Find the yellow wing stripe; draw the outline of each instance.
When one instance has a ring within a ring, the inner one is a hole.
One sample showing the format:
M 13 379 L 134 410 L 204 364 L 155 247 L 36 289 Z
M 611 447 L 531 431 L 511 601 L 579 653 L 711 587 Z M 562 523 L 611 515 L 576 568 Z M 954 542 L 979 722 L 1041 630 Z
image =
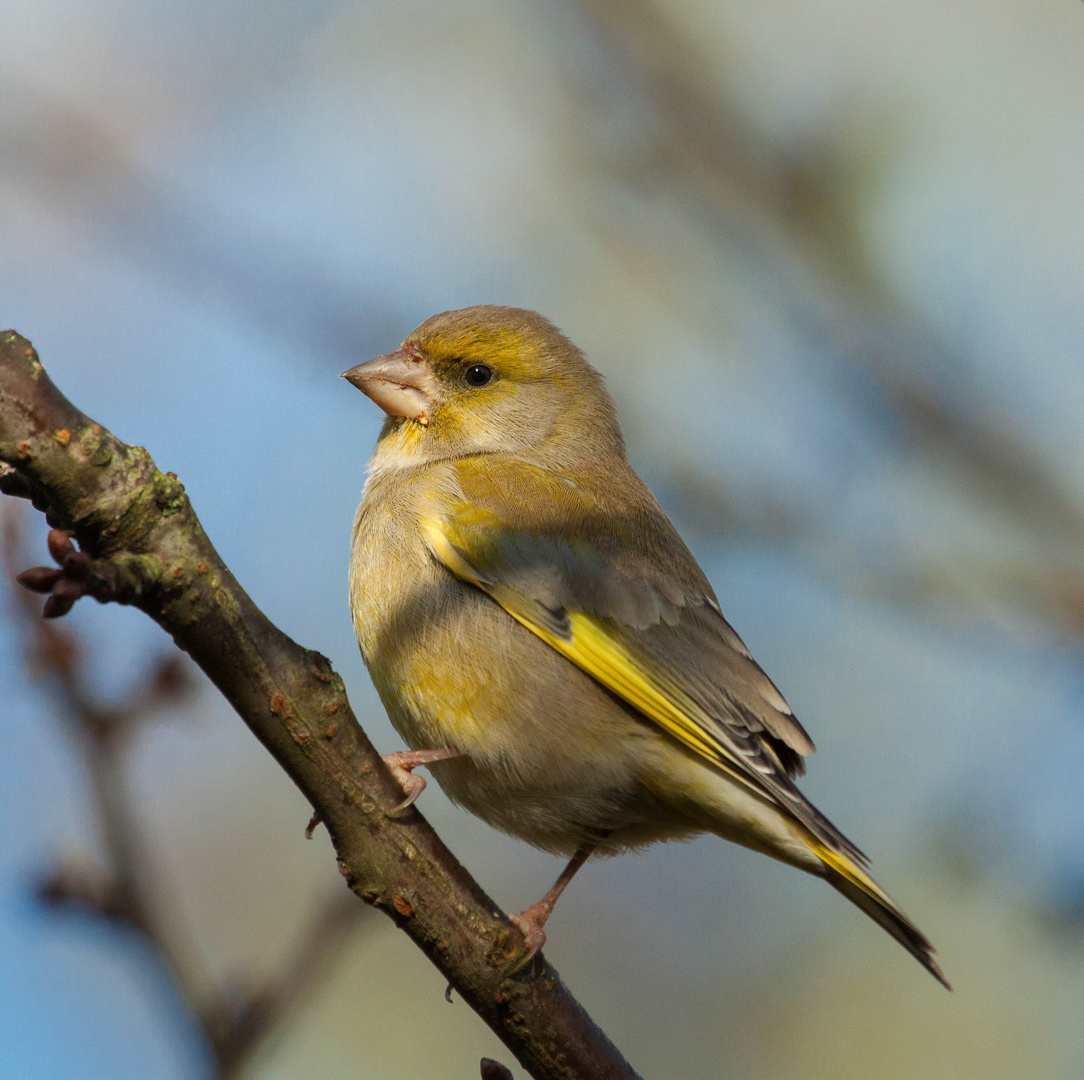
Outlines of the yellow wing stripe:
M 500 586 L 484 585 L 485 590 L 514 617 L 548 644 L 688 747 L 758 794 L 764 794 L 731 760 L 723 747 L 712 740 L 688 713 L 698 711 L 691 701 L 684 711 L 677 702 L 685 696 L 675 692 L 667 693 L 650 673 L 644 671 L 631 653 L 592 616 L 579 612 L 568 612 L 571 635 L 567 638 L 554 634 L 520 609 L 514 598 L 522 599 L 520 594 Z
M 559 650 L 635 707 L 654 719 L 693 750 L 721 764 L 723 760 L 719 750 L 675 703 L 671 695 L 667 694 L 645 673 L 632 655 L 591 616 L 577 612 L 569 614 L 571 641 L 563 642 L 558 639 L 555 644 Z
M 852 884 L 891 910 L 895 910 L 895 905 L 888 896 L 863 870 L 844 854 L 834 851 L 811 835 L 805 839 L 811 849 L 823 862 L 836 871 Z
M 451 541 L 445 532 L 441 521 L 425 517 L 422 521 L 422 530 L 431 549 L 441 562 L 458 577 L 484 589 L 483 583 L 475 570 Z
M 567 637 L 553 633 L 537 616 L 536 603 L 521 593 L 501 583 L 483 579 L 446 534 L 442 522 L 429 519 L 423 522 L 423 528 L 430 546 L 439 559 L 458 577 L 475 585 L 487 593 L 515 619 L 564 656 L 657 724 L 679 741 L 760 795 L 764 793 L 744 772 L 725 747 L 712 738 L 695 716 L 702 712 L 689 697 L 656 673 L 646 671 L 636 657 L 597 619 L 583 612 L 567 612 L 571 634 Z

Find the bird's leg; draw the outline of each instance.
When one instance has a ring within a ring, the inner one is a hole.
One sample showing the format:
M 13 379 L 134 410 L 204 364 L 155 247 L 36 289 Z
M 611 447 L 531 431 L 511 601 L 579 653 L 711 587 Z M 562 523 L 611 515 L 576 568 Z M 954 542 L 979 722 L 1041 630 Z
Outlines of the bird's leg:
M 387 811 L 387 815 L 392 817 L 399 816 L 411 806 L 426 787 L 427 783 L 422 777 L 414 775 L 412 771 L 416 767 L 438 761 L 461 756 L 461 752 L 454 748 L 440 748 L 420 751 L 402 751 L 383 756 L 383 760 L 401 786 L 407 797 L 404 801 Z
M 546 935 L 543 928 L 558 899 L 574 876 L 587 860 L 598 845 L 597 841 L 582 844 L 562 872 L 553 886 L 542 899 L 521 913 L 509 915 L 510 919 L 524 935 L 528 945 L 528 953 L 516 965 L 517 970 L 521 968 L 533 958 L 546 943 Z

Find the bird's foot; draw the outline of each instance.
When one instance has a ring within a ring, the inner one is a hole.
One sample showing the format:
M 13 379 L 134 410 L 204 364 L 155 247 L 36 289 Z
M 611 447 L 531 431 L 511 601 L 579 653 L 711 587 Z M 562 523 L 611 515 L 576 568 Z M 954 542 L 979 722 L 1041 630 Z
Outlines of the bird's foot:
M 596 848 L 599 840 L 595 839 L 581 844 L 552 887 L 542 899 L 521 913 L 509 915 L 510 920 L 523 934 L 527 947 L 527 953 L 516 961 L 507 974 L 522 970 L 545 945 L 547 938 L 543 928 L 551 914 L 558 899 L 573 877 Z M 600 838 L 609 834 L 603 833 Z
M 413 775 L 412 769 L 438 761 L 460 756 L 460 752 L 453 748 L 440 748 L 431 750 L 411 751 L 402 751 L 383 756 L 383 760 L 407 796 L 405 800 L 394 807 L 386 811 L 387 816 L 392 817 L 400 816 L 410 808 L 426 787 L 427 783 L 422 777 Z
M 552 910 L 553 904 L 549 903 L 548 897 L 517 914 L 509 914 L 509 919 L 522 933 L 527 945 L 527 952 L 516 961 L 513 967 L 509 969 L 508 974 L 513 974 L 525 967 L 544 946 L 547 940 L 544 925 Z

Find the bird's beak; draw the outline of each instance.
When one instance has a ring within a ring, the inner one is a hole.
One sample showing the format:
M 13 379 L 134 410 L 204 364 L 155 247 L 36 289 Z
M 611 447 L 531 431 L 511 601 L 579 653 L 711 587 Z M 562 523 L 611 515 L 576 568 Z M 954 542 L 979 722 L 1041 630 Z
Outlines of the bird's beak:
M 348 370 L 341 375 L 376 403 L 389 415 L 413 419 L 425 426 L 429 424 L 429 415 L 435 388 L 435 380 L 427 362 L 419 350 L 408 346 L 400 351 L 383 355 Z

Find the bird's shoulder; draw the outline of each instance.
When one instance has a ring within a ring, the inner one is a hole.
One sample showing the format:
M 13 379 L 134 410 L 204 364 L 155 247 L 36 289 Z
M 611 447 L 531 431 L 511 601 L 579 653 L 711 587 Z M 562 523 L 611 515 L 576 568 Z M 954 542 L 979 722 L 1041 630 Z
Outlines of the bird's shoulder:
M 514 607 L 516 595 L 534 602 L 536 617 L 558 621 L 578 612 L 625 657 L 697 701 L 718 722 L 747 733 L 766 732 L 781 743 L 780 753 L 787 772 L 801 772 L 801 757 L 815 748 L 783 697 L 725 618 L 705 575 L 668 518 L 630 467 L 606 486 L 590 475 L 567 474 L 513 459 L 480 458 L 457 462 L 456 485 L 431 507 L 425 528 L 433 551 L 451 570 Z
M 455 462 L 454 486 L 441 485 L 438 512 L 451 513 L 463 524 L 470 523 L 529 555 L 533 543 L 537 558 L 551 557 L 556 550 L 585 563 L 594 561 L 631 580 L 653 584 L 679 604 L 684 600 L 716 602 L 711 585 L 671 522 L 634 470 L 623 460 L 605 463 L 604 469 L 556 469 L 510 456 L 482 455 Z

